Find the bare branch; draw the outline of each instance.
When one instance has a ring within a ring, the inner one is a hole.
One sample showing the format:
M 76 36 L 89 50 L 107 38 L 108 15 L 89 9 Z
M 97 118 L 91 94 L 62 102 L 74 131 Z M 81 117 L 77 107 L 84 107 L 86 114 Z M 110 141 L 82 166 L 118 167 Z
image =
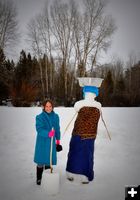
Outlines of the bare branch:
M 12 1 L 5 0 L 7 1 L 1 0 L 0 5 L 0 47 L 6 51 L 8 49 L 12 46 L 16 44 L 15 42 L 17 41 L 19 35 L 18 32 L 18 28 L 17 15 L 16 8 Z

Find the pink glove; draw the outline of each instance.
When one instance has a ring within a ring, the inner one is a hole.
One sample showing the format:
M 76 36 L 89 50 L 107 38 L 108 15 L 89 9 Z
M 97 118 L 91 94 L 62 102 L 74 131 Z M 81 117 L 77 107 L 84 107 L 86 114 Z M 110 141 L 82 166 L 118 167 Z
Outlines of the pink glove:
M 55 133 L 55 130 L 54 129 L 52 130 L 48 133 L 48 137 L 54 137 Z
M 56 144 L 59 145 L 60 145 L 60 140 L 56 140 Z

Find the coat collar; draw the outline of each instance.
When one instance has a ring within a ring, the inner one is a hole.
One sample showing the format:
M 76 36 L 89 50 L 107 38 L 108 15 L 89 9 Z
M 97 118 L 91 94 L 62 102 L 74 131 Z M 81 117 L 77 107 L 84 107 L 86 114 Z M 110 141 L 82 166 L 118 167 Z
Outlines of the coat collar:
M 52 124 L 50 117 L 53 117 L 54 115 L 54 111 L 50 112 L 52 113 L 48 113 L 44 111 L 42 113 L 45 118 L 48 122 L 51 128 L 53 127 Z

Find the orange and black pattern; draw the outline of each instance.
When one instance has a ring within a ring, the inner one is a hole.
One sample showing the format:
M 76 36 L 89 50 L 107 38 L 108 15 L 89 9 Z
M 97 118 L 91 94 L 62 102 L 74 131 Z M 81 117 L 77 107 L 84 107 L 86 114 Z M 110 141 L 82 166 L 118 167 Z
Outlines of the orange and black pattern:
M 73 135 L 77 135 L 81 136 L 81 139 L 87 139 L 96 138 L 97 132 L 98 123 L 100 116 L 100 112 L 98 108 L 94 107 L 83 107 L 79 110 L 78 115 L 75 122 L 74 127 L 72 134 Z

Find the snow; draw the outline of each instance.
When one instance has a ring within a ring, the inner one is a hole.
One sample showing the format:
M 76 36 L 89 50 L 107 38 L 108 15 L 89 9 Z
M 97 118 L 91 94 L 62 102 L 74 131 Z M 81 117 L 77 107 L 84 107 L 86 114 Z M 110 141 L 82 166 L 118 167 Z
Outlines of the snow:
M 60 174 L 60 192 L 56 195 L 48 195 L 46 191 L 47 185 L 45 182 L 45 172 L 43 175 L 42 185 L 38 187 L 35 183 L 36 175 L 36 166 L 33 160 L 35 141 L 36 137 L 35 122 L 35 116 L 41 112 L 41 107 L 23 108 L 19 108 L 2 106 L 0 109 L 0 200 L 7 200 L 54 200 L 58 199 L 65 200 L 69 200 L 73 199 L 80 200 L 121 200 L 125 199 L 125 186 L 138 185 L 140 184 L 140 134 L 139 130 L 140 108 L 103 108 L 103 116 L 111 135 L 112 139 L 110 142 L 105 128 L 101 120 L 99 121 L 98 134 L 95 145 L 95 164 L 94 168 L 95 172 L 95 180 L 85 185 L 69 182 L 66 178 L 66 174 L 65 170 L 67 158 L 67 154 L 69 149 L 69 143 L 73 126 L 74 120 L 72 122 L 66 132 L 65 134 L 64 131 L 75 113 L 73 108 L 58 107 L 54 109 L 60 116 L 61 135 L 62 135 L 61 143 L 63 147 L 63 151 L 58 153 L 58 163 L 56 167 L 54 167 L 54 171 Z

